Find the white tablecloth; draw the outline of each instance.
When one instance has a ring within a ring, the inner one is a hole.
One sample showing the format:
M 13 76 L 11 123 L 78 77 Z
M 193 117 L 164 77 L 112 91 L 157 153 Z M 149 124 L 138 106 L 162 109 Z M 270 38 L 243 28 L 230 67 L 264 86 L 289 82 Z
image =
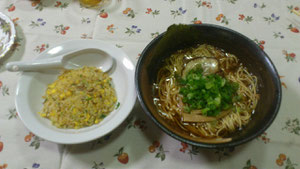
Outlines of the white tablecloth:
M 299 156 L 300 148 L 300 103 L 300 32 L 300 17 L 291 11 L 299 9 L 300 5 L 300 0 L 207 0 L 110 0 L 102 9 L 87 9 L 80 6 L 78 1 L 63 0 L 59 1 L 51 0 L 32 1 L 26 0 L 0 0 L 0 10 L 14 21 L 17 29 L 17 38 L 12 53 L 0 61 L 0 168 L 17 169 L 119 169 L 127 168 L 132 169 L 193 169 L 197 168 L 206 169 L 242 169 L 259 168 L 263 169 L 284 168 L 289 169 L 300 168 L 300 160 Z M 129 118 L 116 130 L 106 137 L 85 144 L 64 146 L 49 142 L 41 139 L 26 129 L 18 117 L 14 102 L 19 73 L 12 73 L 5 70 L 3 65 L 9 61 L 30 60 L 35 58 L 46 49 L 68 40 L 87 38 L 103 40 L 119 47 L 125 51 L 135 63 L 143 49 L 156 35 L 165 31 L 167 27 L 174 23 L 210 23 L 224 26 L 240 32 L 252 39 L 265 50 L 274 63 L 281 77 L 283 89 L 283 98 L 280 110 L 277 117 L 271 126 L 264 134 L 250 142 L 232 149 L 208 150 L 190 146 L 180 142 L 165 134 L 153 124 L 137 103 Z M 125 152 L 128 156 L 128 161 L 117 160 L 119 151 Z M 154 142 L 157 147 L 151 146 Z

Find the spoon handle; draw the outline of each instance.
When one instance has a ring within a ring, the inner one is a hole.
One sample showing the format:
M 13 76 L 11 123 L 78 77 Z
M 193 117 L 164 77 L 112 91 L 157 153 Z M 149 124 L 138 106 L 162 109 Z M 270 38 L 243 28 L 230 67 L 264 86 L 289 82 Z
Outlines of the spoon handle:
M 35 71 L 47 68 L 60 68 L 63 66 L 62 63 L 62 59 L 59 59 L 56 57 L 52 58 L 50 58 L 37 60 L 29 61 L 22 61 L 10 62 L 6 64 L 6 68 L 7 70 L 12 72 L 23 71 Z

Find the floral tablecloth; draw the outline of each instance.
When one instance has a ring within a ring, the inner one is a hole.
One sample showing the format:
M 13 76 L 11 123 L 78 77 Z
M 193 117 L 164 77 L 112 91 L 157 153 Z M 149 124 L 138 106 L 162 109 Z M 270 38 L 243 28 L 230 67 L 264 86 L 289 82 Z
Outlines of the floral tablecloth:
M 125 169 L 251 169 L 293 169 L 300 168 L 300 111 L 300 17 L 296 14 L 300 10 L 300 0 L 171 0 L 108 0 L 101 9 L 88 9 L 80 6 L 78 1 L 64 0 L 0 0 L 0 11 L 10 17 L 16 26 L 17 32 L 16 41 L 10 54 L 0 60 L 0 169 Z M 269 55 L 277 68 L 281 78 L 283 90 L 283 98 L 279 114 L 269 129 L 259 137 L 248 143 L 231 149 L 208 150 L 195 147 L 180 142 L 165 134 L 152 123 L 137 103 L 128 119 L 116 130 L 104 137 L 94 141 L 78 145 L 60 145 L 43 140 L 26 129 L 19 118 L 14 103 L 17 82 L 20 74 L 6 71 L 4 66 L 8 61 L 30 60 L 35 58 L 46 49 L 68 40 L 77 39 L 99 39 L 115 45 L 125 51 L 135 63 L 143 49 L 151 40 L 173 23 L 192 23 L 196 24 L 207 23 L 221 25 L 240 32 L 252 39 Z

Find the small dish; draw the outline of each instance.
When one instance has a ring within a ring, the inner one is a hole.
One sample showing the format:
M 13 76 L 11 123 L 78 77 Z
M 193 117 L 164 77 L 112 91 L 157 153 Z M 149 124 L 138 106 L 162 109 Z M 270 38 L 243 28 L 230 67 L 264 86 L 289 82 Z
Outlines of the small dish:
M 14 43 L 16 35 L 15 27 L 14 24 L 7 16 L 0 12 L 0 58 L 4 57 L 5 55 L 11 48 Z
M 136 97 L 134 83 L 134 65 L 126 54 L 120 49 L 114 46 L 98 40 L 72 40 L 74 41 L 69 41 L 49 49 L 41 54 L 37 59 L 48 58 L 53 57 L 78 49 L 94 48 L 95 49 L 101 50 L 103 55 L 106 55 L 114 58 L 116 62 L 114 68 L 109 74 L 112 79 L 120 106 L 113 111 L 98 124 L 89 127 L 78 129 L 61 129 L 57 128 L 51 124 L 50 120 L 40 117 L 41 116 L 37 113 L 42 110 L 43 104 L 42 96 L 44 95 L 47 85 L 53 82 L 57 78 L 61 71 L 59 70 L 47 70 L 39 72 L 23 72 L 18 82 L 16 96 L 16 108 L 22 121 L 28 129 L 36 135 L 46 140 L 63 144 L 75 144 L 90 141 L 103 136 L 109 133 L 121 124 L 127 117 L 130 113 L 135 103 Z M 81 62 L 88 66 L 95 66 L 97 67 L 101 59 L 99 60 L 93 56 L 92 59 L 82 59 Z M 82 53 L 83 58 L 92 58 L 89 56 L 93 55 L 93 51 Z

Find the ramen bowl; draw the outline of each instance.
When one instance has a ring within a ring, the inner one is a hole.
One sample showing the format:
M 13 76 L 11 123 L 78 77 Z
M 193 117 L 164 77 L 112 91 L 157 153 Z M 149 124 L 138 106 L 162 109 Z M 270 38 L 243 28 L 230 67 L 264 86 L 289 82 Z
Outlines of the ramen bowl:
M 255 43 L 250 39 L 243 35 L 233 30 L 220 26 L 208 24 L 203 24 L 199 25 L 188 25 L 188 29 L 181 30 L 179 29 L 171 34 L 163 33 L 158 36 L 147 45 L 143 51 L 137 63 L 135 75 L 135 81 L 138 99 L 144 111 L 157 126 L 167 134 L 180 141 L 188 144 L 205 148 L 221 148 L 238 146 L 251 140 L 262 134 L 273 122 L 279 110 L 282 96 L 279 76 L 275 67 L 268 55 Z M 201 138 L 194 137 L 176 125 L 161 116 L 154 102 L 154 93 L 153 84 L 156 83 L 158 72 L 163 65 L 165 59 L 178 50 L 197 45 L 198 44 L 208 44 L 224 50 L 224 51 L 235 55 L 239 60 L 251 73 L 257 77 L 257 90 L 259 97 L 254 113 L 251 117 L 250 121 L 240 130 L 238 130 L 230 135 L 230 141 L 226 142 L 208 142 Z

